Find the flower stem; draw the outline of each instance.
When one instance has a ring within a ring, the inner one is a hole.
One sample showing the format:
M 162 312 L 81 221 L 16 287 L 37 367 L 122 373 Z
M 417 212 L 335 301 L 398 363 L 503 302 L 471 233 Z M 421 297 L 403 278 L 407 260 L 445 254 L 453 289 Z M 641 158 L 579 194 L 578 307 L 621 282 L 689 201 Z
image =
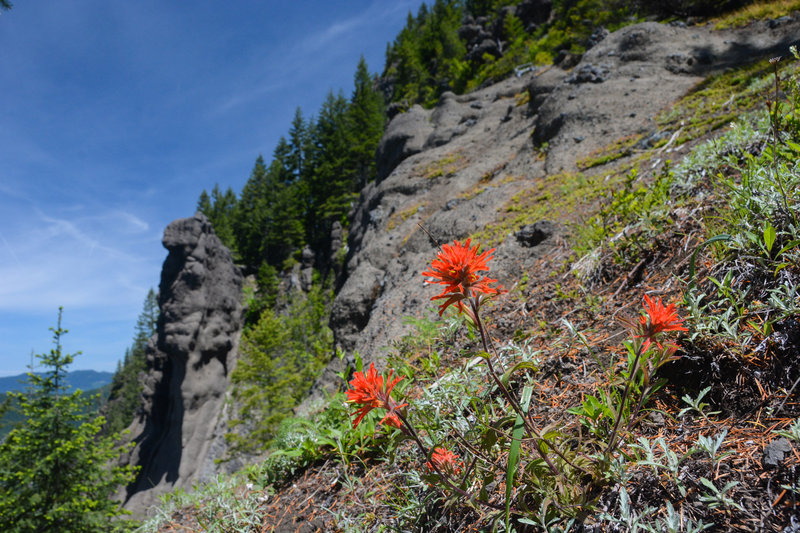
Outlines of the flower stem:
M 428 450 L 422 442 L 417 433 L 402 413 L 398 412 L 397 414 L 404 426 L 402 430 L 405 434 L 410 436 L 415 442 L 424 456 L 428 459 L 428 462 L 439 477 L 449 489 L 467 499 L 497 510 L 505 511 L 505 506 L 482 500 L 476 497 L 471 493 L 464 490 L 457 486 L 451 481 L 450 476 L 443 472 L 431 458 Z M 512 512 L 519 513 L 516 509 L 512 508 Z
M 633 364 L 624 389 L 619 408 L 608 445 L 603 455 L 608 455 L 615 447 L 616 436 L 625 406 L 630 388 L 632 382 L 635 378 L 636 373 L 638 369 L 638 363 L 643 352 L 642 348 L 645 344 L 641 344 L 638 348 L 636 354 Z
M 483 324 L 479 316 L 478 306 L 474 298 L 469 300 L 476 326 L 480 333 L 484 349 L 489 356 L 486 359 L 489 372 L 502 394 L 511 405 L 515 412 L 522 418 L 524 425 L 537 442 L 536 449 L 541 458 L 545 461 L 554 474 L 558 474 L 566 479 L 566 477 L 553 462 L 551 458 L 538 446 L 538 442 L 544 442 L 563 460 L 569 465 L 585 474 L 589 474 L 586 470 L 576 465 L 565 456 L 554 443 L 545 440 L 534 426 L 531 420 L 522 409 L 520 405 L 498 377 L 494 369 L 491 359 L 491 354 L 487 342 L 487 338 Z M 495 350 L 495 357 L 499 357 Z

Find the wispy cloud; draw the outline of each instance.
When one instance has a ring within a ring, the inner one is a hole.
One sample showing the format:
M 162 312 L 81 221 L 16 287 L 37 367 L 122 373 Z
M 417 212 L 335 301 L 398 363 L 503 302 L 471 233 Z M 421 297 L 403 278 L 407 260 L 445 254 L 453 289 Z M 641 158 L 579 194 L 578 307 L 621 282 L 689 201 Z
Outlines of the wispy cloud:
M 387 2 L 383 1 L 375 1 L 365 10 L 347 19 L 335 21 L 322 31 L 307 36 L 298 47 L 305 53 L 317 51 L 336 43 L 337 39 L 343 41 L 337 47 L 353 44 L 352 36 L 368 27 L 385 20 L 396 18 L 418 4 L 418 2 L 404 1 Z
M 12 261 L 0 261 L 0 279 L 4 280 L 0 287 L 0 310 L 19 310 L 40 311 L 54 308 L 60 305 L 76 307 L 130 305 L 133 295 L 121 290 L 116 286 L 124 280 L 123 284 L 133 288 L 132 279 L 142 279 L 142 268 L 155 259 L 133 253 L 138 246 L 138 240 L 146 235 L 150 238 L 149 225 L 134 214 L 118 209 L 110 209 L 100 213 L 69 218 L 52 216 L 43 213 L 39 207 L 32 209 L 36 215 L 17 228 L 13 236 L 2 234 L 3 247 Z M 78 213 L 86 210 L 81 207 L 76 207 Z
M 327 89 L 349 88 L 359 54 L 363 53 L 372 69 L 379 69 L 385 44 L 404 24 L 406 11 L 415 11 L 421 0 L 353 0 L 349 2 L 241 2 L 223 10 L 210 4 L 157 1 L 110 3 L 104 0 L 80 0 L 76 3 L 54 3 L 45 11 L 23 1 L 0 20 L 0 91 L 3 96 L 0 120 L 0 373 L 23 371 L 30 349 L 46 350 L 56 308 L 63 304 L 77 349 L 86 352 L 81 367 L 112 368 L 129 343 L 132 327 L 148 288 L 157 284 L 165 252 L 160 243 L 163 227 L 175 218 L 192 215 L 200 191 L 216 183 L 240 191 L 258 153 L 268 154 L 288 127 L 296 106 L 311 114 L 322 104 Z
M 291 87 L 295 90 L 312 82 L 324 91 L 330 88 L 329 73 L 333 70 L 342 71 L 342 56 L 350 52 L 355 55 L 346 65 L 347 74 L 343 79 L 349 79 L 355 69 L 357 54 L 366 53 L 359 37 L 379 24 L 391 20 L 402 20 L 405 13 L 419 5 L 419 0 L 409 0 L 388 2 L 376 0 L 366 8 L 349 17 L 335 19 L 323 28 L 311 29 L 304 35 L 300 35 L 293 45 L 287 46 L 285 42 L 280 48 L 272 47 L 268 50 L 253 49 L 253 56 L 249 58 L 248 67 L 239 73 L 240 78 L 232 83 L 233 89 L 222 102 L 211 109 L 211 115 L 215 116 L 232 111 L 252 103 L 263 97 Z

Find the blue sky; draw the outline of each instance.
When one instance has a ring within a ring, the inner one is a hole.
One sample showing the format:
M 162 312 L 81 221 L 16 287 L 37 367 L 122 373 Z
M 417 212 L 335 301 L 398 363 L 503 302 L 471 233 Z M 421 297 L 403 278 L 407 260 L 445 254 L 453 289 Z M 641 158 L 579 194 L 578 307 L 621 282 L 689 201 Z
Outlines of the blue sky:
M 63 326 L 71 331 L 63 340 L 66 352 L 82 351 L 72 369 L 113 370 L 133 336 L 133 328 L 149 287 L 157 288 L 165 251 L 159 241 L 168 222 L 193 214 L 199 193 L 217 183 L 239 192 L 260 152 L 268 159 L 279 137 L 287 132 L 296 107 L 300 106 L 307 118 L 316 113 L 329 89 L 351 93 L 355 66 L 363 53 L 372 72 L 382 70 L 386 45 L 402 28 L 409 10 L 416 13 L 420 0 L 278 1 L 195 2 L 83 0 L 15 0 L 13 10 L 0 14 L 0 345 L 0 376 L 26 372 L 31 354 L 49 351 L 58 306 L 64 306 Z

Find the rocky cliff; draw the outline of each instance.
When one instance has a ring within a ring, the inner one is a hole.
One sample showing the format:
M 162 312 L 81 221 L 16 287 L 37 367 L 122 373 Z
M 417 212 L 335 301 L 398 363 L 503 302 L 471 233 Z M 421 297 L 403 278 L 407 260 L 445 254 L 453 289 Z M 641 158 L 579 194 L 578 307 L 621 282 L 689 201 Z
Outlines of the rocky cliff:
M 141 467 L 136 480 L 128 487 L 124 496 L 126 508 L 139 515 L 163 493 L 179 488 L 190 488 L 195 482 L 212 477 L 218 470 L 213 461 L 224 454 L 224 436 L 227 416 L 223 409 L 232 369 L 235 364 L 242 323 L 242 278 L 229 253 L 217 237 L 205 216 L 197 214 L 193 217 L 174 221 L 166 228 L 162 243 L 169 252 L 163 266 L 159 290 L 159 304 L 161 311 L 156 334 L 147 346 L 147 372 L 144 378 L 143 403 L 130 429 L 135 446 L 127 460 Z
M 357 350 L 366 361 L 383 359 L 386 346 L 410 329 L 401 319 L 406 316 L 433 315 L 432 292 L 420 274 L 435 255 L 436 244 L 419 226 L 423 226 L 441 243 L 482 233 L 490 236 L 485 244 L 498 245 L 491 271 L 501 280 L 517 280 L 543 257 L 556 252 L 563 226 L 560 220 L 526 220 L 508 218 L 512 198 L 536 193 L 536 184 L 547 177 L 577 173 L 579 160 L 624 138 L 642 137 L 640 149 L 649 148 L 656 139 L 675 135 L 677 130 L 660 131 L 654 117 L 709 75 L 765 57 L 787 53 L 800 31 L 800 17 L 783 17 L 777 20 L 757 22 L 735 30 L 716 31 L 710 26 L 646 23 L 629 26 L 611 34 L 599 31 L 594 45 L 573 68 L 571 63 L 538 69 L 460 97 L 446 92 L 432 111 L 416 106 L 390 120 L 378 150 L 378 179 L 364 188 L 352 217 L 343 284 L 335 299 L 331 322 L 337 345 L 350 354 Z M 341 363 L 334 359 L 315 389 L 330 388 Z M 678 155 L 665 145 L 664 160 Z

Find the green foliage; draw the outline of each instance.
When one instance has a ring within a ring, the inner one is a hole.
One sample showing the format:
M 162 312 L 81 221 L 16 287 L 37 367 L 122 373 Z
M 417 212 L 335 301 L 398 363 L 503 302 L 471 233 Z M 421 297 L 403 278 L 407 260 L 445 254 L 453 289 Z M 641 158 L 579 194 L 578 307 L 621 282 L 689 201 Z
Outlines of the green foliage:
M 350 185 L 350 190 L 354 192 L 359 190 L 375 177 L 376 168 L 375 153 L 378 143 L 383 134 L 385 118 L 383 96 L 374 89 L 374 81 L 370 75 L 366 62 L 362 56 L 359 61 L 354 79 L 354 87 L 347 113 L 348 121 L 347 126 L 349 150 L 347 154 L 349 166 L 354 175 Z
M 205 214 L 211 223 L 217 236 L 222 242 L 235 255 L 236 253 L 236 245 L 234 234 L 233 219 L 236 207 L 237 201 L 236 195 L 230 187 L 222 194 L 218 184 L 215 184 L 210 197 L 205 190 L 201 193 L 197 206 L 197 210 Z
M 31 392 L 12 394 L 26 419 L 24 424 L 14 429 L 0 445 L 0 529 L 9 532 L 62 532 L 98 532 L 122 530 L 128 524 L 116 518 L 124 513 L 112 498 L 117 487 L 131 481 L 133 476 L 131 467 L 113 466 L 122 451 L 113 446 L 119 435 L 99 436 L 104 420 L 89 413 L 89 406 L 79 390 L 67 393 L 64 384 L 67 368 L 73 361 L 74 355 L 62 353 L 61 338 L 68 331 L 61 328 L 61 309 L 57 327 L 52 329 L 54 347 L 49 353 L 36 356 L 47 371 L 42 374 L 29 374 Z
M 420 7 L 416 17 L 408 14 L 406 25 L 386 51 L 386 65 L 383 76 L 394 78 L 395 86 L 391 101 L 405 102 L 409 105 L 419 102 L 426 106 L 431 106 L 436 103 L 441 93 L 447 88 L 464 91 L 466 80 L 450 77 L 454 73 L 467 74 L 457 66 L 466 56 L 466 48 L 457 33 L 462 17 L 462 9 L 460 2 L 452 0 L 436 0 L 430 10 L 425 3 Z
M 330 233 L 334 222 L 347 223 L 347 215 L 359 189 L 375 177 L 375 151 L 383 133 L 385 119 L 383 99 L 362 57 L 356 70 L 353 95 L 349 102 L 342 94 L 329 93 L 315 121 L 306 120 L 298 107 L 286 137 L 280 137 L 269 165 L 259 156 L 238 200 L 230 189 L 223 195 L 215 188 L 210 197 L 204 190 L 198 202 L 198 209 L 208 215 L 218 235 L 244 265 L 248 273 L 261 272 L 264 263 L 280 271 L 292 263 L 292 257 L 308 243 L 320 258 L 330 253 Z M 253 309 L 257 311 L 269 306 L 270 294 L 256 296 L 260 304 Z M 259 290 L 273 286 L 259 282 Z
M 638 173 L 635 168 L 626 174 L 620 188 L 607 190 L 602 195 L 602 203 L 599 211 L 583 224 L 575 227 L 578 238 L 575 246 L 578 253 L 582 255 L 601 245 L 610 248 L 617 262 L 626 265 L 632 265 L 638 261 L 642 252 L 652 245 L 653 239 L 669 221 L 668 212 L 675 202 L 670 193 L 673 179 L 669 164 L 666 164 L 651 183 L 645 183 L 638 179 Z
M 709 167 L 706 159 L 693 160 L 694 170 L 683 170 L 682 186 L 690 191 L 701 185 L 697 180 L 704 170 L 711 176 L 713 184 L 724 201 L 716 211 L 707 242 L 714 242 L 718 261 L 705 284 L 696 284 L 693 278 L 689 280 L 689 289 L 685 294 L 686 305 L 695 323 L 693 339 L 721 337 L 737 341 L 725 348 L 734 353 L 744 353 L 754 337 L 765 337 L 772 333 L 775 323 L 800 313 L 798 290 L 800 255 L 800 232 L 797 215 L 800 204 L 796 191 L 800 184 L 800 129 L 795 126 L 800 115 L 800 95 L 795 74 L 783 84 L 788 93 L 788 103 L 778 105 L 773 103 L 765 115 L 746 118 L 737 124 L 718 142 L 709 144 L 715 153 L 724 148 L 727 155 L 714 165 L 718 168 L 725 164 L 725 173 Z M 762 152 L 752 155 L 750 148 L 756 141 L 766 145 Z
M 221 475 L 215 479 L 203 484 L 194 486 L 190 492 L 180 489 L 162 496 L 160 505 L 150 509 L 153 514 L 137 529 L 135 533 L 157 533 L 172 529 L 174 517 L 179 512 L 184 515 L 191 515 L 204 533 L 262 532 L 263 513 L 262 508 L 264 497 L 261 492 L 262 487 L 247 482 L 252 475 L 252 466 L 231 476 Z
M 362 56 L 359 62 L 354 79 L 354 89 L 349 103 L 342 94 L 329 93 L 321 109 L 312 134 L 312 149 L 309 160 L 309 170 L 307 174 L 308 210 L 306 218 L 306 240 L 315 248 L 327 253 L 330 245 L 329 238 L 332 225 L 336 220 L 346 226 L 348 212 L 360 189 L 376 177 L 375 152 L 383 132 L 385 120 L 383 96 L 375 89 L 375 83 Z
M 330 356 L 332 349 L 332 334 L 327 325 L 331 294 L 315 286 L 307 295 L 294 292 L 284 313 L 270 308 L 265 309 L 257 323 L 244 332 L 241 343 L 241 355 L 232 376 L 235 397 L 240 404 L 240 424 L 247 424 L 247 430 L 241 434 L 233 433 L 228 436 L 235 447 L 245 450 L 258 450 L 267 445 L 275 436 L 281 421 L 291 414 L 292 410 L 304 396 Z
M 120 432 L 129 426 L 133 420 L 136 410 L 139 406 L 142 387 L 138 375 L 146 370 L 146 347 L 149 340 L 156 332 L 159 310 L 156 292 L 151 287 L 146 297 L 142 311 L 137 320 L 133 344 L 126 352 L 122 363 L 118 363 L 118 367 L 112 379 L 109 395 L 103 410 L 106 421 L 103 434 L 112 434 Z
M 697 15 L 704 16 L 716 15 L 753 2 L 745 0 L 684 0 L 627 2 L 620 0 L 557 0 L 552 2 L 550 15 L 547 21 L 527 31 L 517 16 L 502 7 L 519 4 L 518 0 L 436 0 L 431 7 L 422 3 L 415 17 L 409 12 L 405 26 L 387 49 L 383 77 L 392 81 L 394 85 L 390 100 L 408 107 L 416 103 L 432 107 L 444 91 L 451 90 L 457 93 L 476 88 L 488 81 L 496 81 L 510 75 L 517 65 L 531 63 L 539 65 L 550 64 L 561 51 L 579 55 L 585 52 L 593 32 L 602 27 L 612 31 L 636 22 L 649 15 L 664 17 Z M 489 19 L 483 27 L 501 27 L 502 45 L 499 57 L 490 54 L 468 59 L 466 45 L 457 35 L 464 13 Z

